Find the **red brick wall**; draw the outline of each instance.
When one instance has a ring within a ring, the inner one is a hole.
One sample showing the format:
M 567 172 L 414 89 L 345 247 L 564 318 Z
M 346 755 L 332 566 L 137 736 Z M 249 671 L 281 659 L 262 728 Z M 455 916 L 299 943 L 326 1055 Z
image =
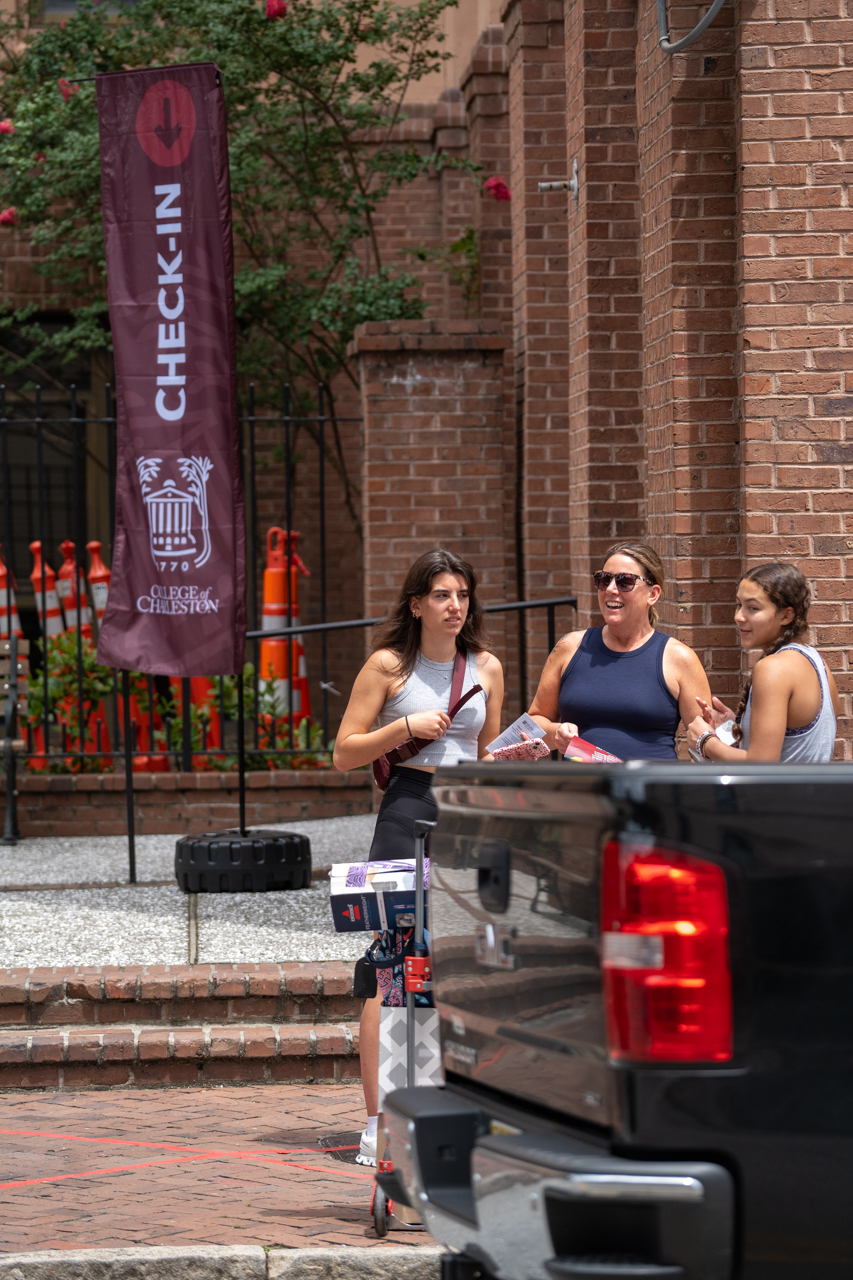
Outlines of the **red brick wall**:
M 853 74 L 850 64 L 853 23 L 842 0 L 743 0 L 739 15 L 739 110 L 738 165 L 741 176 L 739 282 L 742 304 L 741 358 L 743 554 L 752 565 L 776 557 L 791 558 L 813 583 L 812 637 L 833 669 L 845 704 L 838 754 L 851 759 L 850 605 L 847 578 L 853 544 L 853 499 L 850 492 L 853 457 L 853 360 L 848 333 L 853 292 L 853 212 L 849 208 Z
M 127 830 L 125 779 L 122 774 L 100 775 L 19 776 L 18 815 L 22 836 L 122 836 Z M 235 827 L 239 818 L 236 774 L 187 773 L 153 774 L 133 774 L 136 834 L 198 834 Z M 250 828 L 299 820 L 344 816 L 371 812 L 372 786 L 370 773 L 358 770 L 342 774 L 330 769 L 316 772 L 286 770 L 247 773 L 246 819 Z
M 512 201 L 493 199 L 483 185 L 492 177 L 510 181 L 510 141 L 507 55 L 502 25 L 492 25 L 482 33 L 461 82 L 467 117 L 470 159 L 481 167 L 479 178 L 482 193 L 474 206 L 474 225 L 478 234 L 480 275 L 480 290 L 477 313 L 480 319 L 510 335 L 512 328 Z M 504 557 L 507 599 L 519 595 L 517 536 L 520 525 L 517 484 L 517 441 L 512 350 L 508 345 L 504 353 L 503 480 Z M 511 719 L 521 706 L 521 670 L 518 640 L 521 617 L 503 619 L 508 642 L 504 664 L 505 708 Z
M 506 600 L 503 506 L 503 354 L 508 339 L 478 321 L 456 321 L 443 326 L 431 321 L 363 324 L 357 332 L 352 351 L 360 361 L 363 417 L 363 480 L 365 532 L 365 608 L 368 616 L 383 616 L 395 601 L 409 564 L 425 550 L 442 544 L 471 561 L 479 575 L 485 604 Z M 490 628 L 501 656 L 503 626 L 499 620 Z
M 517 556 L 517 590 L 527 600 L 570 593 L 568 515 L 569 503 L 567 232 L 564 196 L 539 196 L 538 182 L 566 177 L 566 99 L 562 4 L 555 0 L 510 0 L 502 15 L 508 55 L 512 212 L 514 403 L 516 438 L 515 476 L 518 519 Z M 541 612 L 531 615 L 523 638 L 528 694 L 534 692 L 547 652 L 546 622 Z M 562 610 L 563 625 L 571 624 L 571 612 Z
M 565 196 L 569 231 L 570 397 L 570 501 L 572 582 L 579 599 L 579 624 L 601 625 L 590 574 L 600 566 L 605 548 L 616 539 L 645 536 L 644 445 L 642 398 L 642 350 L 643 346 L 636 78 L 636 6 L 629 0 L 585 0 L 568 8 L 566 36 L 567 136 L 567 174 L 579 163 L 579 209 L 568 192 Z
M 707 668 L 714 693 L 731 694 L 738 685 L 739 652 L 732 623 L 734 587 L 740 570 L 739 443 L 736 372 L 737 331 L 735 170 L 736 160 L 733 13 L 728 6 L 700 43 L 672 57 L 659 50 L 655 8 L 648 4 L 639 8 L 638 75 L 639 152 L 644 161 L 641 169 L 645 419 L 649 539 L 664 558 L 669 580 L 661 613 L 664 627 L 697 650 Z M 702 12 L 689 6 L 671 15 L 673 27 L 686 34 Z

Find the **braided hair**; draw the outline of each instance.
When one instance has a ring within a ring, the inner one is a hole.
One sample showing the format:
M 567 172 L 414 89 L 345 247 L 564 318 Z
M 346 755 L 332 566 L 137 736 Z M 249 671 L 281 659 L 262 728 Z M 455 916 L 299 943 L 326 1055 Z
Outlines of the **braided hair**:
M 755 582 L 763 589 L 773 604 L 781 609 L 790 608 L 794 609 L 794 616 L 777 637 L 764 651 L 764 656 L 769 656 L 789 644 L 801 640 L 808 628 L 808 614 L 812 600 L 810 587 L 802 572 L 792 564 L 780 562 L 772 562 L 756 568 L 744 574 L 742 581 Z M 735 740 L 740 741 L 742 736 L 741 721 L 747 706 L 753 680 L 751 674 L 745 685 L 736 711 Z

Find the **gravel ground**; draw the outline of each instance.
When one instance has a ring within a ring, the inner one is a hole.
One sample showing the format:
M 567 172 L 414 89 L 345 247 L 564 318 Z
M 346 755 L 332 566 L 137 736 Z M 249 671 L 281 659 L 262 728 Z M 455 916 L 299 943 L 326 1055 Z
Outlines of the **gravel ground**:
M 136 888 L 47 891 L 0 894 L 0 967 L 163 963 L 186 963 L 188 958 L 188 913 L 186 896 L 176 888 Z
M 128 872 L 127 841 L 122 837 L 65 837 L 24 839 L 16 846 L 0 848 L 0 885 L 80 883 L 126 880 Z M 376 817 L 372 814 L 282 824 L 267 829 L 290 831 L 310 836 L 313 866 L 325 867 L 337 862 L 357 861 L 367 857 Z M 170 880 L 174 874 L 174 855 L 176 835 L 136 836 L 137 876 L 139 880 Z
M 318 881 L 308 890 L 261 895 L 243 894 L 198 894 L 199 962 L 240 961 L 275 962 L 285 960 L 356 960 L 365 950 L 373 934 L 337 934 L 334 930 L 329 903 L 328 882 Z
M 185 963 L 188 957 L 188 901 L 185 894 L 171 886 L 47 890 L 0 894 L 0 967 L 70 965 Z M 356 959 L 367 946 L 366 935 L 337 935 L 333 928 L 326 880 L 318 880 L 307 890 L 256 895 L 198 895 L 198 961 L 215 962 Z M 0 850 L 0 885 L 80 883 L 126 879 L 127 847 L 125 838 L 85 838 L 25 839 L 17 846 Z M 373 815 L 282 824 L 278 829 L 300 832 L 310 836 L 314 866 L 366 858 L 375 819 Z M 144 836 L 137 839 L 137 873 L 140 880 L 172 879 L 175 836 Z

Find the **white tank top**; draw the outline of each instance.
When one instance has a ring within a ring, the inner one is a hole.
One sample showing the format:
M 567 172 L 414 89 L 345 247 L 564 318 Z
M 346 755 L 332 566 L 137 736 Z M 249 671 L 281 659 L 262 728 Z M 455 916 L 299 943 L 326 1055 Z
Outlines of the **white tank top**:
M 385 702 L 378 716 L 379 727 L 383 727 L 404 716 L 428 710 L 449 711 L 454 662 L 434 663 L 419 652 L 415 666 L 403 687 Z M 404 763 L 408 766 L 444 766 L 478 758 L 478 738 L 486 719 L 486 692 L 482 691 L 473 697 L 457 714 L 445 736 L 429 745 Z M 466 669 L 462 686 L 462 695 L 478 683 L 476 655 L 470 652 L 466 658 Z
M 825 763 L 832 759 L 837 731 L 837 724 L 825 665 L 818 651 L 810 646 L 793 643 L 781 647 L 777 652 L 794 650 L 804 655 L 813 666 L 818 676 L 821 692 L 821 705 L 818 713 L 811 723 L 803 727 L 786 729 L 779 762 L 804 762 Z M 743 748 L 748 750 L 752 689 L 741 722 Z

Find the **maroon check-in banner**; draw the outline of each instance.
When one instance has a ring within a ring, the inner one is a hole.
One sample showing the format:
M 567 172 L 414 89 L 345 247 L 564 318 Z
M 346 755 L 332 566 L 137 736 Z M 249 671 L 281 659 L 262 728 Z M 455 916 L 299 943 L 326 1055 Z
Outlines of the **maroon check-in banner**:
M 117 383 L 117 469 L 116 524 L 110 593 L 98 643 L 98 660 L 112 667 L 179 676 L 230 674 L 242 669 L 245 628 L 245 535 L 236 393 L 232 231 L 225 111 L 220 74 L 213 63 L 98 75 L 97 86 L 108 294 Z

